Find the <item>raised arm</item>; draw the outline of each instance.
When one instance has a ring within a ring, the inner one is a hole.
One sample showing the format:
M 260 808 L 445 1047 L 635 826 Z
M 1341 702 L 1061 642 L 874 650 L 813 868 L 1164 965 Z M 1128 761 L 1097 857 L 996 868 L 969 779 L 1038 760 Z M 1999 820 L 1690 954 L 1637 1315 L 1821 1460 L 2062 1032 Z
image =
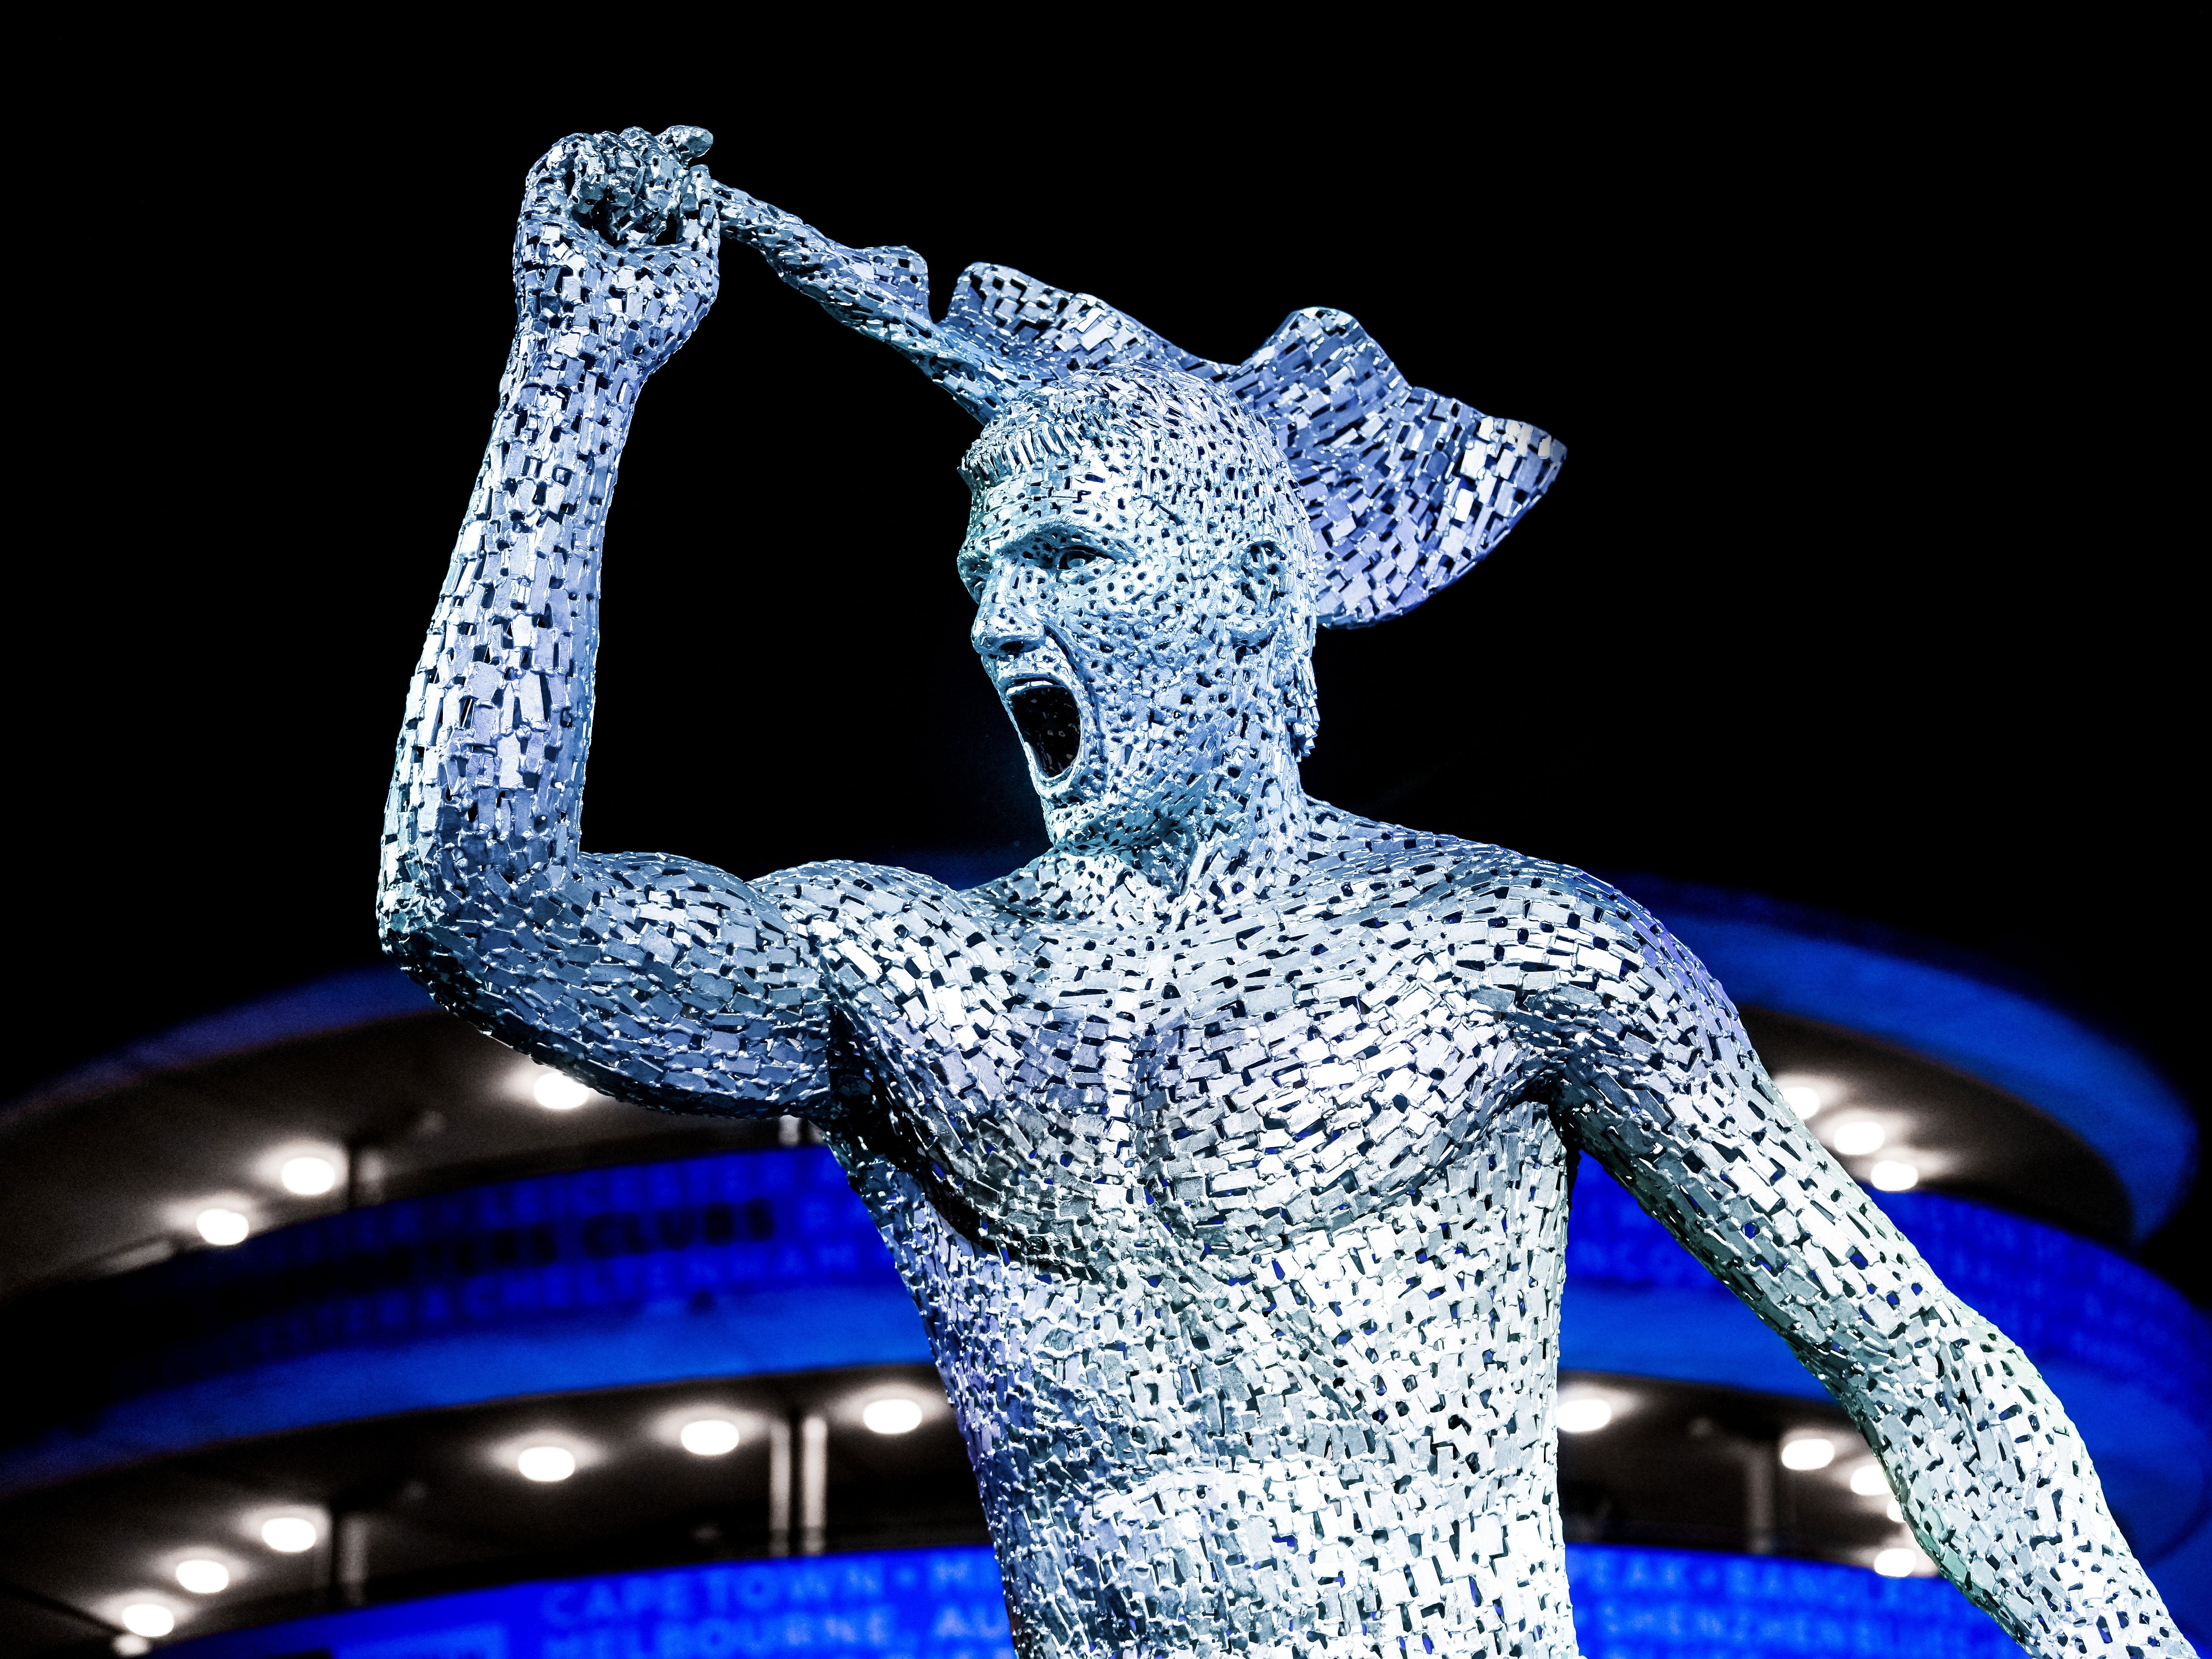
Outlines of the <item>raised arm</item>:
M 1780 1335 L 1852 1416 L 1882 1464 L 1914 1534 L 1940 1570 L 2033 1654 L 2185 1654 L 2191 1652 L 2115 1523 L 2072 1421 L 2018 1346 L 1942 1285 L 1912 1246 L 1779 1098 L 1726 998 L 1694 959 L 1628 899 L 1583 878 L 1569 878 L 1530 919 L 1560 970 L 1556 989 L 1532 996 L 1534 1033 L 1554 1056 L 1554 1111 L 1562 1128 Z
M 619 459 L 643 383 L 687 338 L 716 295 L 719 227 L 703 166 L 704 132 L 575 136 L 556 146 L 531 172 L 514 247 L 519 319 L 491 437 L 409 694 L 386 818 L 378 911 L 386 949 L 445 1006 L 475 1026 L 613 1096 L 665 1109 L 769 1113 L 820 1101 L 826 1090 L 826 1019 L 812 973 L 778 908 L 726 873 L 678 857 L 586 854 L 579 843 L 580 795 L 591 722 L 604 526 Z

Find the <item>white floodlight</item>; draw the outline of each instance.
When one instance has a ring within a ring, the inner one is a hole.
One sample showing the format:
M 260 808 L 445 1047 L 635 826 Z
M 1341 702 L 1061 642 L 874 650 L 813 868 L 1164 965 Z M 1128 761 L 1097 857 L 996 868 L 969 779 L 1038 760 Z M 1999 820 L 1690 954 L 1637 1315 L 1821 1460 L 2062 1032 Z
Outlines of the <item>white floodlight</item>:
M 316 1196 L 329 1193 L 337 1184 L 337 1170 L 330 1160 L 321 1157 L 305 1155 L 286 1159 L 280 1170 L 279 1181 L 286 1191 L 298 1196 Z
M 536 1482 L 550 1483 L 564 1480 L 573 1475 L 577 1467 L 576 1456 L 565 1448 L 546 1443 L 523 1448 L 517 1455 L 516 1468 L 524 1478 Z
M 1887 1133 L 1881 1124 L 1871 1119 L 1856 1119 L 1838 1125 L 1834 1131 L 1832 1143 L 1838 1153 L 1848 1157 L 1860 1157 L 1878 1150 L 1887 1140 Z
M 196 1227 L 201 1237 L 210 1244 L 219 1246 L 232 1246 L 243 1242 L 250 1231 L 250 1224 L 246 1216 L 230 1209 L 220 1207 L 211 1207 L 201 1212 L 196 1218 Z
M 915 1401 L 902 1398 L 887 1398 L 871 1402 L 863 1409 L 862 1419 L 865 1427 L 879 1435 L 896 1435 L 907 1433 L 918 1427 L 922 1419 L 921 1408 Z
M 1822 1092 L 1816 1087 L 1808 1084 L 1786 1083 L 1779 1085 L 1779 1091 L 1785 1103 L 1801 1119 L 1808 1120 L 1818 1115 L 1823 1105 Z
M 1914 1576 L 1922 1571 L 1927 1557 L 1918 1548 L 1911 1547 L 1893 1547 L 1878 1551 L 1871 1565 L 1878 1574 L 1885 1577 L 1896 1578 Z
M 1850 1478 L 1850 1489 L 1854 1494 L 1863 1497 L 1887 1496 L 1890 1490 L 1886 1476 L 1879 1463 L 1867 1462 L 1855 1468 Z
M 313 1522 L 298 1516 L 280 1516 L 264 1522 L 259 1535 L 264 1544 L 271 1550 L 282 1553 L 301 1553 L 313 1549 L 319 1540 L 319 1532 Z
M 1908 1190 L 1917 1184 L 1920 1172 L 1914 1164 L 1901 1160 L 1886 1159 L 1875 1164 L 1869 1173 L 1872 1184 L 1880 1190 L 1895 1192 Z
M 1611 1404 L 1602 1397 L 1582 1396 L 1562 1401 L 1557 1408 L 1555 1420 L 1561 1431 L 1577 1434 L 1589 1433 L 1604 1428 L 1611 1422 L 1613 1414 Z
M 593 1091 L 585 1085 L 557 1073 L 549 1073 L 537 1079 L 532 1087 L 532 1097 L 538 1105 L 549 1110 L 567 1111 L 580 1108 L 592 1097 Z
M 231 1577 L 227 1567 L 220 1562 L 204 1558 L 193 1558 L 179 1562 L 174 1568 L 174 1577 L 182 1588 L 196 1595 L 215 1595 L 228 1588 Z
M 125 1606 L 119 1612 L 119 1620 L 129 1632 L 141 1638 L 155 1638 L 169 1635 L 175 1627 L 174 1615 L 167 1607 L 154 1602 L 137 1602 Z
M 699 1456 L 719 1456 L 727 1454 L 738 1445 L 740 1437 L 738 1425 L 725 1418 L 702 1418 L 684 1424 L 679 1434 L 679 1443 L 685 1450 Z
M 1824 1435 L 1802 1435 L 1784 1441 L 1780 1449 L 1780 1460 L 1784 1468 L 1796 1471 L 1811 1471 L 1826 1468 L 1833 1460 L 1837 1452 L 1834 1443 Z

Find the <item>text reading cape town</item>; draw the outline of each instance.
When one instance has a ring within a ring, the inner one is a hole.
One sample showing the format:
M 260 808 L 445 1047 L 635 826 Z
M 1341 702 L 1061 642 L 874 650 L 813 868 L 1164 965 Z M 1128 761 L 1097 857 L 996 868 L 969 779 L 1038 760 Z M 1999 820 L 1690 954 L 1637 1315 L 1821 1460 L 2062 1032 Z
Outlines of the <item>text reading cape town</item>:
M 1470 570 L 1553 481 L 1565 450 L 1544 433 L 1411 386 L 1348 315 L 1301 311 L 1242 364 L 1194 358 L 1099 301 L 978 264 L 933 319 L 921 259 L 907 248 L 850 249 L 709 178 L 698 128 L 568 138 L 531 173 L 514 248 L 520 318 L 495 428 L 410 696 L 387 818 L 380 912 L 389 950 L 462 1018 L 611 1096 L 680 1113 L 806 1115 L 823 1127 L 910 1285 L 970 1450 L 1024 1655 L 1568 1655 L 1575 1643 L 1555 1492 L 1554 1383 L 1570 1159 L 1590 1154 L 1789 1342 L 1863 1428 L 1919 1540 L 1941 1570 L 2037 1654 L 2189 1652 L 2114 1524 L 2073 1425 L 2017 1346 L 1952 1295 L 1778 1097 L 1719 987 L 1634 902 L 1583 873 L 1492 847 L 1365 821 L 1305 795 L 1297 764 L 1316 739 L 1313 629 L 1382 623 Z M 836 319 L 902 351 L 984 424 L 961 465 L 973 497 L 957 570 L 977 603 L 972 642 L 1020 732 L 1053 845 L 1030 866 L 968 892 L 898 869 L 822 862 L 748 882 L 678 858 L 586 852 L 579 830 L 609 497 L 641 391 L 708 312 L 725 238 L 748 244 Z

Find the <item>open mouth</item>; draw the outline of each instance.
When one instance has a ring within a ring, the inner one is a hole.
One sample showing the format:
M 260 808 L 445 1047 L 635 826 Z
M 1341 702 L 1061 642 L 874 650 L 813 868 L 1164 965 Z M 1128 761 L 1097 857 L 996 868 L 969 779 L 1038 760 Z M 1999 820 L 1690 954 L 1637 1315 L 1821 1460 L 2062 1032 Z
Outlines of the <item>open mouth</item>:
M 1006 702 L 1020 736 L 1030 750 L 1042 775 L 1055 777 L 1072 766 L 1080 750 L 1081 724 L 1079 706 L 1071 690 L 1055 682 L 1040 679 L 1021 683 L 1007 693 Z

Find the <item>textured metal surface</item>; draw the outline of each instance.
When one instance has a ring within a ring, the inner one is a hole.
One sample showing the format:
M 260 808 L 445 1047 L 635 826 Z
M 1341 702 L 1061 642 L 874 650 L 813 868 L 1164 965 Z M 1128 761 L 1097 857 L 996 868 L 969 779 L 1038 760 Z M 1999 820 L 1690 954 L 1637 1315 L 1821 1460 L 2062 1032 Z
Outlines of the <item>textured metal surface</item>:
M 1387 616 L 1436 585 L 1335 561 L 1328 501 L 1413 488 L 1395 428 L 1342 446 L 1336 483 L 1302 483 L 1274 406 L 1150 348 L 1079 363 L 1048 331 L 1032 356 L 974 349 L 993 323 L 916 337 L 919 283 L 854 287 L 836 270 L 878 265 L 712 185 L 696 129 L 564 140 L 532 174 L 515 248 L 521 318 L 491 442 L 409 701 L 388 821 L 382 912 L 390 949 L 456 1012 L 601 1089 L 670 1110 L 805 1111 L 824 1124 L 915 1296 L 975 1462 L 1025 1652 L 1571 1653 L 1551 1420 L 1571 1151 L 1590 1152 L 1830 1384 L 1880 1453 L 1914 1531 L 1940 1567 L 2038 1651 L 2185 1647 L 2110 1517 L 2075 1431 L 2016 1346 L 1954 1297 L 1779 1100 L 1718 987 L 1644 912 L 1597 880 L 1503 849 L 1364 821 L 1304 795 L 1296 765 L 1316 731 L 1308 650 L 1321 616 Z M 902 871 L 825 863 L 747 882 L 678 858 L 586 854 L 577 838 L 604 514 L 636 394 L 712 303 L 726 228 L 850 321 L 897 344 L 990 423 L 964 463 L 974 504 L 958 565 L 978 604 L 974 643 L 1024 733 L 1053 849 L 1021 872 L 964 894 Z M 1588 672 L 1619 672 L 1600 647 L 1565 639 L 1481 642 L 1498 659 L 1588 650 Z M 1340 395 L 1326 352 L 1284 385 L 1317 410 Z M 1593 760 L 1593 794 L 1631 792 Z

